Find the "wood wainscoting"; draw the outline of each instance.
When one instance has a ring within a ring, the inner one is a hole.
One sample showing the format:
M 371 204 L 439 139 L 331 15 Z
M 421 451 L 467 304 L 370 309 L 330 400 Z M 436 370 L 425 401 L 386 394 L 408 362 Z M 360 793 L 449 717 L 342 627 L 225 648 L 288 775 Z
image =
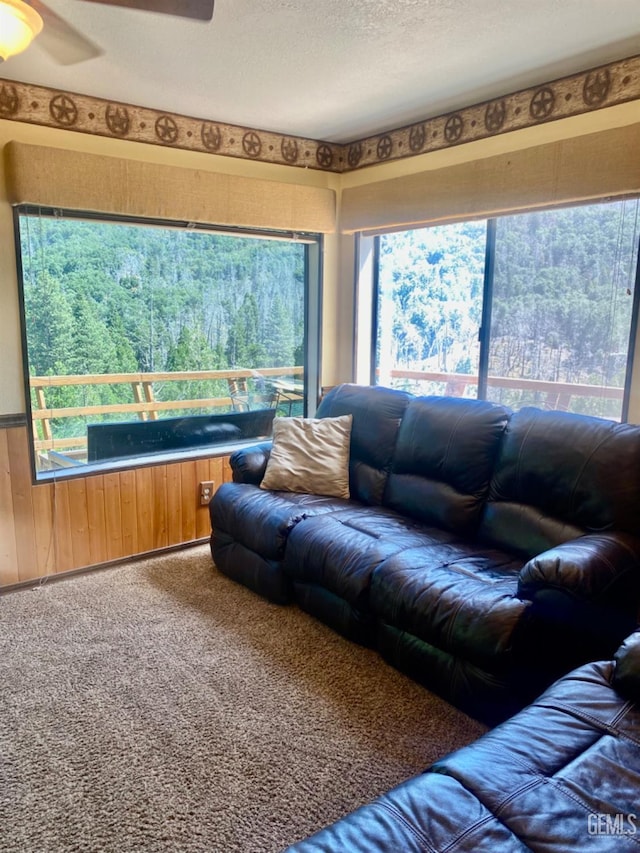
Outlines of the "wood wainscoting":
M 199 505 L 199 482 L 214 481 L 214 488 L 231 479 L 227 456 L 184 461 L 36 484 L 32 484 L 27 427 L 22 425 L 0 428 L 0 587 L 87 567 L 205 538 L 210 534 L 208 507 Z

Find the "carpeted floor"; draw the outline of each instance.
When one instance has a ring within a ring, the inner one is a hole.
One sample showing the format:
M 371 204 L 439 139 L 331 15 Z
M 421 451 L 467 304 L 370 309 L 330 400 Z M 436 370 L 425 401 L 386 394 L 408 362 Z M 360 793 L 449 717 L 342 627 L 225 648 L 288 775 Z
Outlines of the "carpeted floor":
M 279 851 L 417 772 L 448 751 L 475 739 L 485 728 L 387 666 L 375 652 L 351 644 L 294 607 L 274 606 L 215 572 L 205 546 L 0 596 L 0 850 L 4 853 L 204 851 L 215 853 Z

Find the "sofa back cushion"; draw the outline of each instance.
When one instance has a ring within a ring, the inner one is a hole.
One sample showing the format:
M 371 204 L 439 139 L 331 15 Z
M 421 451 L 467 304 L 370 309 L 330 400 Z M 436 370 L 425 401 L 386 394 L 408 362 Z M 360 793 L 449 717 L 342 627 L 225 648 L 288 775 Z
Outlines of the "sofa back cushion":
M 640 426 L 620 424 L 589 416 L 524 407 L 510 419 L 500 450 L 480 531 L 481 536 L 499 546 L 515 550 L 528 558 L 581 534 L 615 530 L 637 532 L 640 497 Z
M 385 505 L 432 525 L 463 533 L 470 533 L 476 529 L 488 490 L 499 446 L 511 412 L 499 405 L 484 401 L 447 397 L 418 397 L 409 404 L 401 425 L 390 477 L 384 497 Z
M 351 436 L 350 461 L 350 492 L 352 498 L 367 504 L 376 505 L 381 503 L 388 476 L 402 418 L 412 396 L 404 392 L 380 386 L 363 386 L 346 384 L 335 387 L 325 395 L 316 413 L 317 418 L 334 417 L 349 414 L 353 416 Z

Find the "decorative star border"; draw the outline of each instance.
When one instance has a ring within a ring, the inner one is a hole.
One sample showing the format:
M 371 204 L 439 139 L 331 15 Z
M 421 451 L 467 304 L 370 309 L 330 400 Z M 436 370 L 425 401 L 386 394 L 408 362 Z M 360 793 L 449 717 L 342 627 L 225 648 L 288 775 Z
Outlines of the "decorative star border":
M 97 135 L 270 163 L 341 173 L 437 150 L 640 99 L 640 56 L 635 56 L 452 112 L 346 144 L 309 139 L 170 113 L 14 81 L 0 79 L 0 118 Z

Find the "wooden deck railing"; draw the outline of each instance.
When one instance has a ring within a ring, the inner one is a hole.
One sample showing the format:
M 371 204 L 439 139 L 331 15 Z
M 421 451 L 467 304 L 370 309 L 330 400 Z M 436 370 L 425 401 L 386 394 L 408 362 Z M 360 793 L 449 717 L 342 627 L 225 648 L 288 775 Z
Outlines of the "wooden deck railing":
M 497 376 L 489 376 L 486 381 L 489 387 L 528 391 L 539 400 L 537 404 L 547 409 L 557 409 L 568 411 L 573 397 L 591 398 L 601 400 L 623 400 L 624 388 L 612 386 L 598 386 L 586 384 L 556 382 Z M 478 386 L 478 376 L 463 374 L 392 369 L 387 375 L 394 379 L 404 379 L 445 383 L 444 395 L 452 396 L 464 396 L 467 386 Z
M 86 447 L 86 436 L 57 438 L 53 435 L 52 420 L 80 416 L 116 415 L 129 413 L 143 420 L 156 420 L 160 412 L 188 409 L 208 410 L 231 406 L 233 401 L 230 395 L 181 400 L 156 400 L 154 384 L 160 382 L 225 380 L 230 388 L 237 387 L 238 381 L 250 379 L 300 376 L 304 370 L 303 366 L 262 368 L 258 370 L 236 369 L 203 371 L 31 377 L 30 383 L 33 393 L 32 417 L 34 424 L 34 435 L 38 435 L 37 424 L 41 424 L 42 436 L 34 441 L 36 451 L 81 450 Z M 490 376 L 487 381 L 490 387 L 529 391 L 544 408 L 569 410 L 572 397 L 586 397 L 603 400 L 623 400 L 623 389 L 618 387 L 549 382 L 508 377 Z M 131 402 L 113 404 L 52 408 L 47 405 L 47 389 L 59 387 L 124 384 L 131 387 Z M 477 386 L 478 376 L 463 374 L 395 369 L 383 375 L 393 378 L 444 383 L 443 393 L 454 396 L 463 396 L 467 386 Z
M 258 370 L 238 369 L 173 372 L 82 375 L 36 376 L 30 377 L 30 386 L 33 391 L 32 418 L 34 425 L 34 435 L 38 436 L 37 423 L 41 424 L 42 438 L 36 438 L 34 445 L 36 450 L 63 450 L 86 447 L 87 441 L 86 436 L 59 438 L 54 437 L 51 421 L 55 419 L 82 416 L 120 415 L 127 412 L 141 420 L 156 420 L 160 412 L 187 409 L 207 410 L 231 406 L 233 402 L 231 395 L 181 400 L 159 400 L 155 398 L 154 383 L 162 382 L 226 380 L 230 388 L 237 380 L 300 376 L 304 370 L 303 366 L 262 368 Z M 52 408 L 47 405 L 46 389 L 75 386 L 111 385 L 117 384 L 130 385 L 133 399 L 128 403 Z

